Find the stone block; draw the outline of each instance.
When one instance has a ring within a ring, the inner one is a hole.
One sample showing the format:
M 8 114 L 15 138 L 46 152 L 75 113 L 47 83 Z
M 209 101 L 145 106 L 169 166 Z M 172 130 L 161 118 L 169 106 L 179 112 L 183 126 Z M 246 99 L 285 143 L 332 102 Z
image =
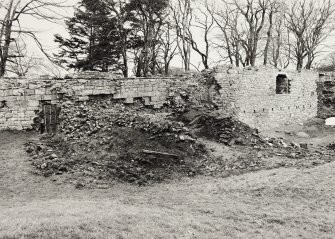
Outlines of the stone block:
M 129 104 L 133 104 L 133 100 L 135 99 L 132 98 L 126 98 L 124 103 Z
M 35 94 L 38 95 L 42 95 L 46 94 L 46 92 L 45 88 L 36 88 L 35 90 Z
M 82 94 L 83 96 L 88 95 L 92 95 L 93 94 L 93 90 L 88 90 L 86 89 L 82 91 Z
M 156 96 L 152 96 L 151 99 L 152 102 L 157 102 L 159 99 L 160 98 Z
M 40 105 L 39 101 L 33 100 L 29 100 L 28 103 L 28 107 L 38 107 Z
M 13 89 L 13 96 L 20 96 L 24 95 L 24 89 Z
M 88 101 L 89 100 L 89 96 L 79 96 L 77 99 L 77 101 Z
M 85 86 L 83 85 L 76 85 L 71 88 L 76 91 L 81 91 L 85 89 Z
M 13 96 L 13 90 L 9 89 L 7 90 L 5 90 L 5 96 L 9 97 L 7 96 Z
M 33 89 L 25 89 L 24 91 L 24 95 L 30 96 L 31 95 L 35 95 L 35 90 Z
M 132 98 L 136 97 L 135 92 L 131 91 L 130 91 L 126 93 L 127 97 L 128 98 Z
M 113 98 L 116 99 L 121 99 L 121 94 L 119 93 L 117 93 L 113 95 Z
M 42 95 L 41 98 L 43 100 L 52 100 L 56 98 L 56 95 Z
M 151 98 L 152 97 L 145 97 L 141 98 L 144 100 L 144 105 L 148 106 L 149 104 L 150 106 Z

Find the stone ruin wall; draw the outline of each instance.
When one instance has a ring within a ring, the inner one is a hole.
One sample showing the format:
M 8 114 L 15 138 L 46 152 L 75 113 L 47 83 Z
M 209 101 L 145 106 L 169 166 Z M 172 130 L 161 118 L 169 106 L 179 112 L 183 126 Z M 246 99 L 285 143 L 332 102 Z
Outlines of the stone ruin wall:
M 269 67 L 259 68 L 246 68 L 222 67 L 216 69 L 215 77 L 219 85 L 221 85 L 220 94 L 223 102 L 225 102 L 225 108 L 227 109 L 241 121 L 253 127 L 263 130 L 271 129 L 289 123 L 298 123 L 310 118 L 317 116 L 318 99 L 317 98 L 317 87 L 316 83 L 318 79 L 318 73 L 311 71 L 304 71 L 300 72 L 294 71 L 290 71 L 280 72 L 278 69 Z M 291 82 L 290 94 L 276 94 L 276 79 L 279 74 L 285 74 Z
M 264 130 L 276 127 L 286 123 L 297 122 L 316 116 L 317 112 L 317 103 L 316 84 L 317 74 L 309 71 L 287 73 L 288 78 L 292 80 L 291 94 L 277 95 L 275 91 L 276 85 L 276 78 L 279 72 L 276 68 L 259 69 L 249 68 L 243 69 L 225 66 L 215 69 L 214 83 L 209 84 L 197 83 L 197 79 L 188 78 L 129 78 L 125 79 L 115 75 L 90 72 L 80 74 L 68 79 L 52 79 L 47 77 L 34 79 L 16 78 L 8 78 L 0 79 L 0 130 L 9 129 L 15 129 L 19 130 L 31 128 L 32 123 L 41 109 L 41 105 L 45 102 L 57 105 L 64 95 L 70 95 L 74 100 L 84 102 L 95 96 L 103 96 L 107 95 L 116 100 L 121 100 L 126 104 L 131 104 L 136 99 L 141 99 L 145 105 L 157 108 L 161 108 L 168 98 L 175 97 L 180 97 L 181 92 L 187 88 L 196 89 L 195 94 L 190 97 L 199 101 L 211 101 L 217 105 L 217 112 L 224 116 L 232 115 L 251 126 Z
M 41 108 L 43 103 L 48 103 L 55 104 L 59 103 L 63 95 L 71 95 L 74 100 L 84 102 L 89 100 L 93 96 L 101 96 L 108 95 L 117 100 L 121 100 L 126 104 L 132 104 L 134 99 L 139 98 L 143 100 L 144 104 L 156 108 L 160 108 L 165 102 L 168 97 L 174 93 L 175 85 L 179 82 L 172 78 L 130 78 L 124 79 L 117 76 L 93 73 L 78 74 L 75 78 L 63 79 L 37 78 L 36 79 L 16 78 L 8 78 L 0 79 L 0 130 L 11 129 L 19 130 L 31 128 L 33 122 Z

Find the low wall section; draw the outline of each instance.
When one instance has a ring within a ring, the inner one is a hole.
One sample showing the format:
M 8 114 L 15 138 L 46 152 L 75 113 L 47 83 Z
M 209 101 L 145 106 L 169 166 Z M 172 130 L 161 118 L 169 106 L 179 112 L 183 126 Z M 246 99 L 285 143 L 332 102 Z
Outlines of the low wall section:
M 156 108 L 160 108 L 165 102 L 168 97 L 173 94 L 175 88 L 178 81 L 172 78 L 128 78 L 126 79 L 111 75 L 106 75 L 92 73 L 88 74 L 81 74 L 69 79 L 58 79 L 40 78 L 33 79 L 19 78 L 8 78 L 0 79 L 0 130 L 9 129 L 15 129 L 19 130 L 31 128 L 34 119 L 41 108 L 42 103 L 57 104 L 63 95 L 71 96 L 75 101 L 87 101 L 90 97 L 95 96 L 109 95 L 113 99 L 122 100 L 127 104 L 133 103 L 134 99 L 139 98 L 143 99 L 145 105 L 150 105 Z

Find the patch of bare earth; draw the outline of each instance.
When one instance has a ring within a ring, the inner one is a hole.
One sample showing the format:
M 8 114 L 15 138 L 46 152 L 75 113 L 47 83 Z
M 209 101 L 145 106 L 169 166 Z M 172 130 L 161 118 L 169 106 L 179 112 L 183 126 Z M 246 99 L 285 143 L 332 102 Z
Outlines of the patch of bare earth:
M 335 233 L 335 162 L 308 168 L 279 168 L 268 170 L 262 170 L 224 178 L 216 177 L 207 177 L 185 178 L 181 180 L 141 187 L 128 184 L 115 183 L 108 189 L 76 189 L 72 184 L 63 184 L 60 177 L 45 178 L 32 173 L 33 168 L 24 149 L 24 144 L 38 136 L 30 133 L 0 132 L 0 238 L 333 238 Z M 216 151 L 219 155 L 229 154 L 239 156 L 239 150 L 221 148 L 221 152 Z

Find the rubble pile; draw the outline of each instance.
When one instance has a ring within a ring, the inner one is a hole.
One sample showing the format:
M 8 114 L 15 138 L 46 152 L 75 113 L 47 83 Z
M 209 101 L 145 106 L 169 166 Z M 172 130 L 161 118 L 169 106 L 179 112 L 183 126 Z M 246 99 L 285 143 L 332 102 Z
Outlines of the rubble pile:
M 108 100 L 100 100 L 98 101 L 93 101 L 85 105 L 83 104 L 74 104 L 68 102 L 62 105 L 62 113 L 61 117 L 62 123 L 59 128 L 60 133 L 64 135 L 65 140 L 72 139 L 76 139 L 81 137 L 90 136 L 104 130 L 109 130 L 113 127 L 128 127 L 152 134 L 157 134 L 167 132 L 175 135 L 176 137 L 183 134 L 188 134 L 188 130 L 182 122 L 173 121 L 169 119 L 170 113 L 165 111 L 160 111 L 142 107 L 141 104 L 132 106 L 126 106 L 122 103 L 118 103 Z
M 312 152 L 303 148 L 294 148 L 293 146 L 289 146 L 280 148 L 269 148 L 261 149 L 252 147 L 236 146 L 233 151 L 227 150 L 227 153 L 218 157 L 212 157 L 208 158 L 203 161 L 209 175 L 223 177 L 227 177 L 233 175 L 239 175 L 248 172 L 273 169 L 282 167 L 291 168 L 309 168 L 325 164 L 334 161 L 335 152 L 331 152 L 326 149 L 323 149 L 318 151 Z
M 324 119 L 335 116 L 335 82 L 333 81 L 327 81 L 322 84 L 322 86 L 318 86 L 318 115 L 319 117 Z
M 73 174 L 77 180 L 82 179 L 84 185 L 99 181 L 107 182 L 113 180 L 141 184 L 157 182 L 180 175 L 193 176 L 200 172 L 197 164 L 206 152 L 204 146 L 196 141 L 182 122 L 169 120 L 167 112 L 158 112 L 151 109 L 144 109 L 141 104 L 129 106 L 107 100 L 90 101 L 85 105 L 80 103 L 64 102 L 61 113 L 61 122 L 56 136 L 42 140 L 43 144 L 27 144 L 27 150 L 34 158 L 33 163 L 43 176 L 59 175 L 64 173 Z
M 236 144 L 243 145 L 262 145 L 266 142 L 259 136 L 257 129 L 252 129 L 247 125 L 231 117 L 219 118 L 214 116 L 208 115 L 200 115 L 188 124 L 195 130 L 197 135 L 228 145 L 232 145 Z
M 335 152 L 335 143 L 331 143 L 333 144 L 330 144 L 326 147 L 330 150 L 334 150 Z
M 217 83 L 214 77 L 214 70 L 206 70 L 199 73 L 195 73 L 183 76 L 181 79 L 181 82 L 188 82 L 180 85 L 175 91 L 174 97 L 170 97 L 167 101 L 165 105 L 170 109 L 177 115 L 182 114 L 188 111 L 193 108 L 199 109 L 203 111 L 206 110 L 215 110 L 219 107 L 216 103 L 217 98 L 220 98 L 219 93 L 220 86 Z
M 255 171 L 265 169 L 267 165 L 265 161 L 261 157 L 257 157 L 253 152 L 248 152 L 235 157 L 225 158 L 225 155 L 215 158 L 206 159 L 205 164 L 209 175 L 225 177 L 225 176 L 238 175 L 243 173 Z

